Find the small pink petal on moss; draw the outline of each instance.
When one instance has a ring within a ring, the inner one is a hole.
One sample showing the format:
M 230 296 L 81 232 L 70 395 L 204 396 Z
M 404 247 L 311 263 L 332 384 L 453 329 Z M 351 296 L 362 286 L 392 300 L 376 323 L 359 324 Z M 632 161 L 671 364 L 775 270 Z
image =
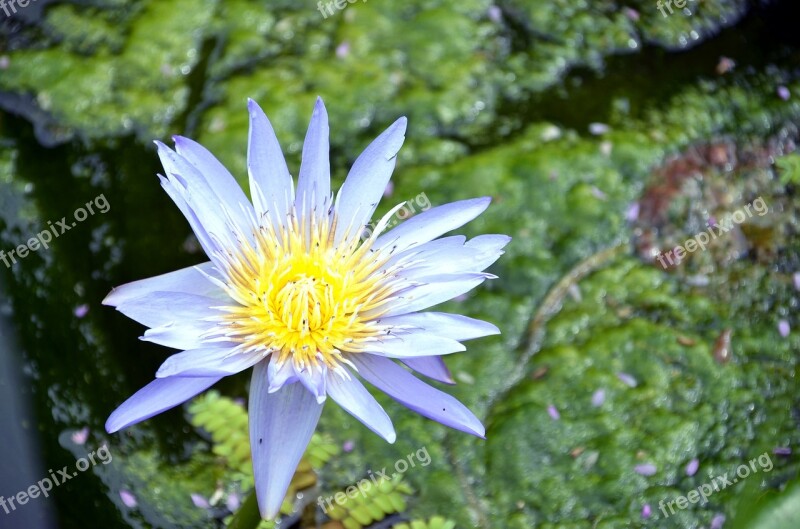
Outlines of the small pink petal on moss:
M 637 220 L 639 216 L 640 210 L 640 206 L 638 202 L 633 202 L 626 207 L 625 217 L 628 222 L 633 222 Z
M 209 502 L 201 495 L 193 492 L 190 496 L 192 501 L 195 506 L 199 508 L 208 509 L 210 506 Z
M 355 446 L 355 444 L 352 440 L 348 440 L 343 443 L 342 450 L 346 453 L 352 452 Z
M 651 476 L 656 474 L 657 470 L 656 466 L 652 464 L 646 463 L 648 464 L 642 464 L 634 466 L 634 471 L 638 474 L 645 476 Z
M 620 371 L 617 375 L 618 379 L 630 387 L 633 388 L 637 387 L 638 383 L 634 377 L 629 374 Z
M 80 430 L 75 431 L 71 436 L 72 441 L 77 445 L 81 445 L 85 444 L 88 438 L 89 432 L 89 427 L 85 427 Z
M 787 320 L 780 320 L 778 323 L 778 330 L 781 336 L 781 337 L 786 338 L 789 334 L 791 330 L 790 325 Z
M 686 475 L 691 477 L 695 475 L 699 468 L 699 461 L 696 457 L 687 464 L 685 471 Z
M 556 407 L 555 406 L 551 404 L 552 405 L 548 405 L 547 410 L 549 416 L 554 420 L 560 420 L 560 414 Z
M 591 399 L 592 406 L 597 407 L 602 406 L 605 401 L 605 389 L 599 389 L 594 392 Z
M 641 515 L 643 519 L 647 519 L 651 517 L 652 513 L 652 510 L 649 504 L 644 504 Z
M 241 504 L 241 499 L 238 494 L 232 493 L 227 496 L 226 501 L 226 506 L 230 512 L 236 512 L 239 508 Z
M 133 493 L 126 489 L 120 489 L 119 494 L 120 498 L 125 506 L 129 508 L 134 508 L 138 505 L 138 501 Z

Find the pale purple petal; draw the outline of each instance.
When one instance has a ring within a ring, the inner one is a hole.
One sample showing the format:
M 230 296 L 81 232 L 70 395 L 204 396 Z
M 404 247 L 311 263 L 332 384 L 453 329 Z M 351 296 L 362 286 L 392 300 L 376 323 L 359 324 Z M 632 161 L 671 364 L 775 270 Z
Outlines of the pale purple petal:
M 326 389 L 327 379 L 327 374 L 328 370 L 326 365 L 322 364 L 318 366 L 307 366 L 303 369 L 299 371 L 295 370 L 297 377 L 301 384 L 305 386 L 315 397 L 320 405 L 325 401 L 327 393 Z M 272 387 L 269 391 L 273 392 Z
M 74 316 L 79 319 L 81 319 L 85 317 L 88 313 L 90 309 L 89 305 L 87 304 L 82 304 L 78 306 L 77 306 L 73 312 Z
M 789 89 L 785 86 L 781 85 L 782 86 L 778 86 L 777 91 L 778 96 L 784 101 L 788 101 L 791 96 L 791 93 Z
M 556 421 L 560 420 L 560 414 L 556 407 L 551 404 L 547 406 L 547 412 L 551 419 L 555 420 Z
M 396 439 L 396 434 L 390 418 L 381 406 L 359 381 L 353 377 L 346 379 L 333 372 L 329 372 L 327 378 L 327 387 L 328 395 L 344 409 L 375 433 L 390 443 L 394 443 Z
M 200 172 L 187 160 L 161 142 L 156 141 L 159 157 L 164 167 L 166 177 L 172 182 L 174 190 L 180 195 L 199 221 L 205 232 L 214 235 L 218 241 L 226 247 L 232 247 L 237 240 L 232 228 L 236 227 L 247 239 L 252 240 L 252 219 L 242 212 L 240 204 L 232 205 L 226 204 L 210 185 Z M 228 223 L 229 219 L 233 222 L 233 227 Z
M 358 236 L 362 227 L 368 224 L 388 184 L 396 163 L 396 157 L 404 141 L 407 121 L 404 116 L 396 121 L 372 142 L 355 161 L 337 196 L 337 207 L 339 223 L 336 228 L 335 242 L 342 241 L 348 230 L 351 237 Z
M 634 466 L 634 471 L 638 474 L 645 476 L 652 476 L 657 473 L 657 469 L 655 465 L 647 463 L 648 464 L 642 464 Z
M 793 280 L 794 288 L 799 291 L 800 291 L 800 272 L 795 272 L 793 275 Z
M 483 321 L 456 314 L 436 312 L 420 312 L 389 317 L 379 319 L 381 324 L 404 329 L 417 329 L 432 334 L 458 341 L 463 341 L 493 335 L 500 334 L 500 330 L 493 324 Z
M 201 320 L 214 316 L 220 315 L 219 311 L 211 307 L 220 306 L 219 300 L 198 295 L 173 292 L 154 292 L 140 297 L 134 298 L 117 306 L 117 310 L 134 320 L 148 327 L 160 327 L 175 323 L 180 323 Z
M 778 322 L 778 327 L 779 333 L 781 337 L 786 338 L 790 333 L 790 325 L 788 321 L 784 319 L 783 319 Z
M 268 361 L 264 360 L 255 366 L 251 383 L 249 401 L 250 435 L 256 494 L 262 517 L 272 519 L 277 516 L 292 478 L 315 429 L 323 407 L 303 385 L 298 383 L 287 384 L 274 394 L 268 391 Z
M 775 447 L 773 450 L 773 454 L 783 456 L 787 456 L 792 454 L 792 449 L 789 447 Z
M 491 197 L 483 197 L 455 202 L 432 208 L 414 216 L 378 238 L 373 246 L 376 250 L 386 247 L 392 247 L 400 251 L 405 250 L 430 241 L 471 221 L 487 209 L 491 201 Z
M 415 371 L 431 379 L 447 384 L 456 384 L 452 376 L 443 359 L 439 356 L 428 356 L 426 357 L 417 357 L 400 359 L 403 363 Z
M 710 525 L 710 529 L 722 529 L 723 526 L 726 519 L 725 515 L 721 513 L 717 513 L 712 519 Z
M 342 448 L 342 449 L 345 453 L 349 453 L 353 451 L 355 447 L 355 443 L 351 440 L 348 440 L 343 443 Z
M 696 457 L 687 464 L 685 471 L 686 475 L 690 477 L 695 475 L 699 468 L 699 461 Z
M 426 333 L 413 331 L 409 334 L 384 336 L 379 340 L 365 345 L 369 352 L 375 354 L 392 358 L 407 358 L 423 356 L 435 356 L 465 351 L 466 347 L 454 340 Z
M 215 384 L 222 377 L 195 378 L 171 377 L 164 379 L 157 379 L 138 391 L 115 410 L 108 419 L 105 426 L 108 433 L 112 433 L 147 419 L 183 403 Z
M 329 150 L 329 128 L 327 112 L 321 98 L 317 98 L 303 146 L 302 157 L 295 200 L 295 204 L 297 212 L 306 212 L 315 211 L 318 216 L 326 215 L 330 205 L 330 173 Z
M 647 519 L 651 517 L 652 513 L 652 510 L 650 505 L 648 504 L 644 504 L 642 510 L 641 515 L 643 519 Z
M 234 221 L 243 229 L 250 229 L 254 216 L 254 209 L 238 183 L 227 169 L 221 164 L 217 158 L 204 147 L 191 139 L 180 136 L 173 136 L 177 153 L 187 160 L 205 179 L 215 194 L 230 213 Z
M 294 368 L 294 364 L 290 359 L 279 364 L 277 355 L 272 355 L 269 361 L 269 365 L 267 371 L 269 382 L 268 392 L 276 392 L 286 384 L 297 382 L 299 378 Z
M 212 282 L 205 274 L 219 279 L 219 274 L 215 271 L 211 262 L 207 262 L 202 264 L 182 269 L 157 276 L 128 283 L 114 288 L 102 302 L 105 305 L 116 307 L 125 302 L 156 292 L 178 292 L 222 299 L 226 296 L 222 288 Z
M 397 295 L 397 297 L 383 315 L 387 317 L 406 314 L 423 310 L 454 298 L 471 290 L 487 279 L 493 277 L 489 274 L 481 273 L 467 273 L 465 274 L 449 274 L 438 276 L 430 276 L 425 278 L 428 282 L 408 289 Z M 368 311 L 365 316 L 371 316 Z
M 186 351 L 172 355 L 161 365 L 156 374 L 157 379 L 176 376 L 181 377 L 200 377 L 229 376 L 240 372 L 251 367 L 263 358 L 260 353 L 231 353 L 232 348 L 228 346 L 223 347 L 208 347 Z
M 214 322 L 199 320 L 188 320 L 183 322 L 172 323 L 159 327 L 148 329 L 140 339 L 144 341 L 182 350 L 200 349 L 209 345 L 203 337 L 204 334 L 218 325 Z M 218 346 L 221 344 L 214 344 Z
M 282 150 L 271 124 L 262 110 L 254 100 L 248 99 L 248 106 L 250 121 L 250 126 L 248 146 L 248 170 L 252 197 L 256 213 L 259 219 L 267 212 L 273 223 L 277 225 L 283 225 L 290 204 L 294 197 L 293 184 Z
M 403 368 L 386 358 L 368 354 L 352 354 L 349 358 L 356 366 L 360 375 L 376 387 L 415 412 L 445 425 L 483 438 L 485 434 L 485 429 L 479 420 L 462 404 L 453 397 L 425 384 Z
M 159 175 L 159 180 L 162 187 L 179 209 L 189 223 L 191 228 L 199 243 L 208 257 L 214 260 L 214 254 L 220 250 L 219 245 L 212 238 L 197 215 L 188 204 L 185 195 L 185 189 L 181 190 L 180 186 L 174 179 L 170 179 Z

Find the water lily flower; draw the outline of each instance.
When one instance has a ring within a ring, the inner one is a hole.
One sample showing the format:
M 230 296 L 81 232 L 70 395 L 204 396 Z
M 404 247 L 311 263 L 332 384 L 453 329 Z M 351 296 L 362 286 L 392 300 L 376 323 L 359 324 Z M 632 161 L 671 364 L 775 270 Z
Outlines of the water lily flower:
M 252 204 L 224 166 L 202 146 L 187 138 L 176 136 L 174 150 L 156 141 L 164 172 L 160 183 L 185 216 L 210 261 L 202 264 L 115 288 L 103 302 L 149 328 L 141 339 L 180 350 L 161 365 L 155 380 L 130 397 L 109 418 L 105 427 L 110 434 L 181 404 L 225 377 L 253 367 L 249 399 L 249 426 L 257 498 L 263 517 L 274 519 L 328 397 L 390 443 L 397 438 L 390 418 L 358 378 L 363 379 L 415 412 L 453 428 L 481 437 L 486 433 L 480 421 L 458 400 L 418 379 L 406 367 L 434 380 L 451 383 L 451 376 L 440 356 L 465 350 L 462 341 L 499 333 L 495 325 L 456 314 L 421 311 L 465 293 L 493 276 L 483 271 L 501 255 L 510 238 L 504 235 L 483 235 L 467 240 L 462 236 L 440 237 L 477 217 L 489 206 L 489 197 L 464 200 L 428 209 L 387 231 L 385 227 L 402 203 L 387 213 L 364 241 L 360 238 L 387 186 L 406 130 L 406 118 L 398 119 L 359 155 L 334 200 L 330 187 L 328 117 L 322 100 L 317 100 L 305 140 L 296 188 L 269 120 L 254 101 L 249 101 L 250 127 L 247 160 Z

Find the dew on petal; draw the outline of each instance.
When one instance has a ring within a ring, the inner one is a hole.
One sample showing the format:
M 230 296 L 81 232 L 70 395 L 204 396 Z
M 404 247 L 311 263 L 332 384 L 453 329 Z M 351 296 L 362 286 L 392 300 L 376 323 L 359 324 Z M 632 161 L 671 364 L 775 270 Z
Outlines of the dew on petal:
M 85 427 L 72 433 L 71 438 L 74 443 L 78 445 L 82 445 L 86 443 L 89 433 L 89 427 Z
M 650 476 L 655 475 L 657 471 L 657 467 L 655 465 L 648 463 L 642 464 L 634 466 L 634 471 L 638 474 L 645 476 Z
M 119 491 L 119 495 L 124 505 L 129 508 L 134 508 L 138 505 L 138 501 L 133 493 L 126 489 L 122 489 Z
M 694 458 L 686 465 L 685 472 L 687 476 L 694 476 L 697 472 L 699 468 L 699 460 L 696 458 Z
M 633 388 L 637 387 L 638 383 L 634 377 L 629 374 L 620 371 L 617 375 L 618 379 L 630 387 Z

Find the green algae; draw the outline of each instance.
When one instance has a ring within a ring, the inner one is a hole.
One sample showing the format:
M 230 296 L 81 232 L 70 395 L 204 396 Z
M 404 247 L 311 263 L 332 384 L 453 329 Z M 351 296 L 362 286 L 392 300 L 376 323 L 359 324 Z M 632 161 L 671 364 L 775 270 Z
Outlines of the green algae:
M 559 1 L 547 3 L 468 1 L 358 2 L 324 19 L 312 3 L 179 1 L 63 3 L 46 7 L 43 19 L 21 29 L 2 52 L 9 64 L 0 74 L 0 103 L 25 118 L 1 118 L 2 247 L 17 245 L 49 219 L 58 219 L 102 191 L 113 205 L 110 214 L 12 271 L 12 299 L 25 337 L 39 389 L 38 406 L 50 432 L 88 422 L 97 431 L 113 406 L 150 378 L 167 351 L 135 341 L 141 329 L 98 306 L 109 287 L 201 261 L 184 222 L 159 189 L 154 174 L 159 170 L 151 139 L 190 134 L 213 151 L 246 183 L 247 97 L 259 100 L 275 127 L 295 175 L 314 97 L 322 95 L 330 112 L 333 179 L 340 183 L 361 148 L 402 114 L 410 119 L 391 194 L 378 213 L 424 192 L 431 205 L 491 194 L 494 206 L 463 233 L 509 233 L 514 241 L 491 271 L 499 276 L 465 298 L 441 308 L 496 322 L 504 335 L 469 342 L 467 352 L 446 359 L 459 384 L 448 389 L 487 423 L 487 441 L 449 431 L 380 396 L 399 431 L 396 445 L 388 445 L 334 405 L 327 405 L 320 428 L 339 442 L 353 441 L 355 449 L 334 459 L 320 476 L 324 490 L 335 491 L 422 448 L 428 448 L 432 463 L 404 475 L 417 493 L 408 506 L 411 518 L 446 516 L 461 526 L 561 529 L 706 526 L 717 512 L 732 518 L 751 492 L 778 491 L 799 473 L 795 459 L 775 455 L 775 470 L 714 495 L 710 500 L 663 519 L 658 505 L 686 492 L 777 446 L 796 446 L 798 333 L 780 338 L 777 321 L 785 319 L 798 329 L 791 275 L 799 265 L 794 180 L 767 162 L 756 170 L 711 168 L 702 177 L 737 200 L 759 193 L 777 209 L 764 220 L 769 237 L 745 231 L 741 255 L 726 261 L 716 250 L 698 254 L 683 269 L 664 271 L 639 251 L 637 230 L 651 225 L 628 222 L 625 210 L 659 181 L 673 156 L 682 159 L 700 144 L 757 151 L 779 138 L 797 141 L 798 98 L 784 100 L 775 93 L 779 84 L 800 95 L 793 62 L 777 45 L 758 57 L 731 54 L 742 66 L 720 75 L 714 69 L 736 29 L 724 30 L 742 14 L 740 2 L 689 2 L 692 12 L 661 16 L 653 2 Z M 135 428 L 136 438 L 112 437 L 131 459 L 115 471 L 140 497 L 146 517 L 125 516 L 128 525 L 206 527 L 205 513 L 189 506 L 187 493 L 210 487 L 205 446 L 175 413 Z M 681 187 L 655 242 L 663 249 L 698 232 L 693 212 L 712 203 Z M 623 249 L 579 277 L 541 321 L 539 338 L 529 339 L 531 321 L 552 288 L 573 269 L 609 247 Z M 714 360 L 715 340 L 732 328 L 730 362 Z M 72 324 L 71 310 L 83 301 L 92 305 L 88 318 Z M 222 387 L 233 395 L 244 396 L 245 375 Z M 110 493 L 105 512 L 110 528 L 119 501 Z M 655 476 L 641 476 L 634 468 L 645 463 L 656 466 Z M 96 496 L 64 495 L 84 505 L 95 505 Z M 684 466 L 696 456 L 701 471 L 688 477 Z M 53 466 L 65 456 L 56 446 L 47 447 Z M 609 125 L 602 135 L 588 133 L 592 121 Z M 605 389 L 603 406 L 592 406 L 592 394 Z M 619 372 L 635 378 L 636 388 L 623 383 Z M 156 495 L 145 484 L 153 478 L 161 484 Z M 692 282 L 698 274 L 709 278 L 706 287 Z M 652 518 L 642 518 L 643 505 L 651 505 Z

